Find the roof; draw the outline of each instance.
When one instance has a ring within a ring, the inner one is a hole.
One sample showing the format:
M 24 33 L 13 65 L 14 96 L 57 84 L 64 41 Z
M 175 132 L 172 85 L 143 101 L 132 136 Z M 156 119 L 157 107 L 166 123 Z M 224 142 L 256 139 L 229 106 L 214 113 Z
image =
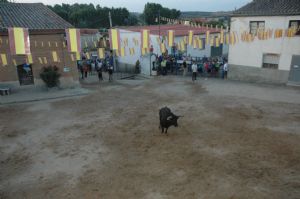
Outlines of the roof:
M 233 16 L 281 16 L 296 15 L 300 15 L 300 0 L 253 0 L 253 1 L 233 12 Z
M 167 36 L 168 32 L 168 30 L 174 30 L 175 32 L 175 36 L 187 36 L 189 31 L 191 30 L 193 31 L 195 35 L 205 34 L 207 30 L 206 27 L 193 27 L 186 25 L 178 24 L 174 24 L 176 25 L 165 25 L 141 26 L 136 26 L 122 27 L 121 29 L 129 30 L 130 31 L 139 32 L 144 29 L 150 30 L 150 34 L 154 35 L 158 35 Z M 221 31 L 214 28 L 208 28 L 208 30 L 212 33 L 218 33 Z
M 69 23 L 67 22 L 51 10 L 46 6 L 41 3 L 0 3 L 0 29 L 6 29 L 9 27 L 21 27 L 28 28 L 31 30 L 41 30 L 60 29 L 64 29 L 74 27 Z

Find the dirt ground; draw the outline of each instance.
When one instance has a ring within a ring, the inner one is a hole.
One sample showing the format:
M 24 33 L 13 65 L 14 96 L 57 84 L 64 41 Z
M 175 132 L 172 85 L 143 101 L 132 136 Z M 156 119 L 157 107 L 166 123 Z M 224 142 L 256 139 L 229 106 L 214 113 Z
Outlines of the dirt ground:
M 132 198 L 160 199 L 167 198 L 206 198 L 230 199 L 241 198 L 284 198 L 295 199 L 300 197 L 300 89 L 265 85 L 260 85 L 218 80 L 201 80 L 194 84 L 188 79 L 172 77 L 159 77 L 148 80 L 129 80 L 112 83 L 92 84 L 84 86 L 93 91 L 89 96 L 5 106 L 0 107 L 0 198 Z M 184 115 L 179 121 L 179 128 L 171 127 L 168 135 L 161 134 L 158 128 L 158 109 L 164 106 L 170 107 L 175 114 Z

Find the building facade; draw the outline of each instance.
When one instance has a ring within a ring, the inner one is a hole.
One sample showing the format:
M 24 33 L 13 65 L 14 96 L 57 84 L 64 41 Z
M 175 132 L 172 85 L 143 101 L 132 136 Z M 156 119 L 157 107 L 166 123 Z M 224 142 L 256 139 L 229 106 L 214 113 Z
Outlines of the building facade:
M 300 83 L 300 33 L 299 29 L 300 25 L 300 2 L 297 0 L 292 0 L 284 1 L 276 0 L 272 1 L 268 0 L 255 0 L 235 12 L 231 20 L 231 32 L 237 32 L 239 36 L 243 30 L 245 30 L 255 37 L 252 42 L 238 42 L 234 45 L 230 45 L 229 50 L 229 78 L 233 79 L 257 82 L 277 83 L 284 84 L 289 83 L 296 84 Z M 269 30 L 273 33 L 271 38 L 264 40 L 258 39 L 257 35 L 259 30 Z M 295 36 L 289 37 L 286 35 L 287 29 L 293 26 L 295 26 L 298 30 Z M 280 29 L 284 30 L 282 37 L 275 37 L 275 31 Z
M 76 55 L 68 52 L 65 34 L 65 29 L 74 27 L 72 25 L 65 21 L 41 3 L 32 3 L 28 4 L 22 3 L 0 3 L 0 14 L 1 18 L 0 25 L 0 54 L 5 55 L 8 64 L 4 64 L 2 59 L 0 63 L 0 86 L 4 86 L 16 89 L 30 87 L 37 87 L 45 85 L 39 77 L 43 67 L 48 66 L 57 66 L 61 75 L 60 82 L 60 87 L 73 87 L 79 85 L 76 59 Z M 32 57 L 32 63 L 29 63 L 27 55 L 14 55 L 10 53 L 8 34 L 7 27 L 19 27 L 28 28 L 29 32 L 31 57 Z M 56 57 L 53 57 L 53 53 L 55 53 Z M 11 13 L 7 16 L 7 12 Z

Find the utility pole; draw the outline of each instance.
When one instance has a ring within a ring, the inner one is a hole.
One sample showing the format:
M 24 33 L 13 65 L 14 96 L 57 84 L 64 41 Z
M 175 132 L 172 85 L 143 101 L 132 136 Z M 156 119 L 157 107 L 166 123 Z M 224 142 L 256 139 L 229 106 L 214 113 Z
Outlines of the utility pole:
M 111 16 L 111 12 L 109 10 L 109 18 L 110 28 L 112 28 L 112 21 Z

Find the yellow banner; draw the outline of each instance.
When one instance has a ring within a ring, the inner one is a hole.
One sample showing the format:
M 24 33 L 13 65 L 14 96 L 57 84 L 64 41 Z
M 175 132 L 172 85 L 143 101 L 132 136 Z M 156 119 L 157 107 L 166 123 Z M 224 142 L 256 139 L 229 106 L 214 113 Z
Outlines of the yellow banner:
M 173 46 L 174 42 L 174 31 L 173 30 L 169 30 L 168 33 L 168 46 L 171 47 Z
M 105 57 L 105 49 L 103 48 L 99 48 L 98 51 L 98 55 L 100 59 L 104 59 Z
M 47 62 L 47 58 L 45 57 L 43 57 L 44 64 L 45 64 L 49 63 Z
M 9 63 L 7 63 L 7 59 L 6 54 L 1 54 L 1 61 L 3 66 L 5 66 Z
M 223 44 L 224 42 L 224 30 L 222 28 L 220 35 L 220 44 Z
M 121 50 L 121 56 L 124 57 L 125 55 L 125 47 L 122 47 Z
M 206 31 L 206 44 L 208 45 L 210 41 L 210 31 Z
M 142 48 L 149 48 L 149 30 L 142 30 Z
M 76 60 L 81 60 L 81 57 L 80 52 L 76 52 Z
M 24 32 L 23 28 L 13 28 L 14 33 L 15 45 L 15 50 L 16 54 L 25 54 L 25 43 Z
M 70 52 L 78 52 L 79 50 L 79 45 L 77 41 L 78 41 L 77 29 L 71 28 L 72 29 L 68 29 L 69 33 L 69 37 L 70 43 L 68 46 L 70 46 L 69 49 Z
M 38 59 L 41 65 L 42 63 L 43 65 L 43 61 L 41 57 L 38 58 Z
M 118 50 L 119 48 L 119 36 L 118 29 L 112 29 L 110 30 L 111 32 L 111 36 L 110 34 L 111 38 L 111 48 L 114 50 Z
M 181 50 L 184 51 L 185 51 L 185 44 L 184 40 L 180 42 Z
M 188 45 L 189 43 L 190 47 L 193 43 L 193 31 L 189 31 Z
M 33 62 L 32 55 L 30 53 L 28 56 L 27 54 L 27 59 L 29 64 L 32 64 Z
M 52 54 L 53 62 L 58 62 L 58 56 L 56 51 L 52 51 Z

